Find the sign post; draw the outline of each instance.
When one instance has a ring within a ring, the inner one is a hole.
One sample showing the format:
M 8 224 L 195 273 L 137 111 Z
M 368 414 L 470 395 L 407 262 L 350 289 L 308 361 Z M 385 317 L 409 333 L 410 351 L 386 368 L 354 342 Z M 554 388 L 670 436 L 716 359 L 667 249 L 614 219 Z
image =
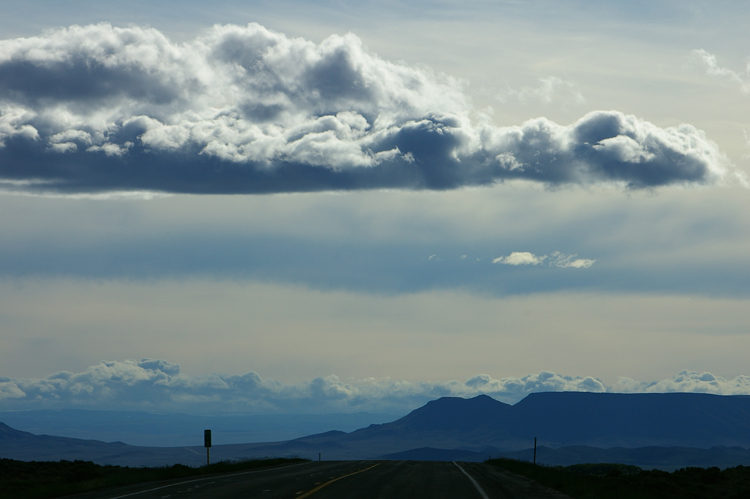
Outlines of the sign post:
M 211 431 L 210 429 L 206 429 L 205 431 L 204 429 L 204 446 L 206 447 L 207 453 L 207 466 L 210 465 L 210 448 L 212 444 L 211 439 Z

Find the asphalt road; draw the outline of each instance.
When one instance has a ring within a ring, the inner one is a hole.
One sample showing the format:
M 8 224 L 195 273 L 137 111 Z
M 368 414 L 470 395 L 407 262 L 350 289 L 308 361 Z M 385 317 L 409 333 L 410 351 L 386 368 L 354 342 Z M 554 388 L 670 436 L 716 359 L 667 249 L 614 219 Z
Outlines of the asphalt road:
M 552 491 L 526 479 L 482 463 L 423 462 L 415 461 L 346 461 L 342 462 L 314 462 L 283 467 L 169 482 L 147 484 L 102 492 L 75 496 L 79 499 L 241 499 L 249 498 L 290 499 L 381 499 L 461 498 L 474 499 L 566 499 L 565 495 Z

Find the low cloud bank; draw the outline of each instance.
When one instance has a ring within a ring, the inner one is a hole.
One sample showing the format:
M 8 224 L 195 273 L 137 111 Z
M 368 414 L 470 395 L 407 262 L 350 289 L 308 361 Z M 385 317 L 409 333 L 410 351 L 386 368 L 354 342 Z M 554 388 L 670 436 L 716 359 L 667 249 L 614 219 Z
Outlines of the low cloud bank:
M 565 376 L 546 371 L 517 378 L 495 379 L 487 375 L 478 375 L 466 381 L 424 382 L 409 382 L 372 378 L 344 381 L 335 376 L 322 377 L 295 384 L 286 384 L 271 380 L 262 380 L 258 374 L 189 376 L 180 373 L 180 366 L 163 360 L 145 359 L 141 361 L 104 361 L 79 373 L 62 372 L 40 379 L 0 378 L 0 410 L 71 408 L 189 412 L 321 413 L 366 411 L 379 412 L 407 412 L 431 400 L 445 396 L 469 397 L 486 394 L 507 403 L 516 403 L 530 393 L 552 391 L 616 392 L 625 393 L 664 392 L 697 392 L 729 395 L 750 393 L 750 375 L 727 379 L 704 373 L 684 371 L 669 379 L 645 383 L 622 377 L 612 388 L 591 377 Z
M 750 376 L 738 376 L 732 379 L 727 379 L 707 373 L 684 370 L 672 378 L 660 381 L 642 382 L 626 377 L 619 378 L 617 383 L 608 391 L 624 393 L 636 392 L 643 393 L 684 392 L 707 393 L 721 395 L 750 395 Z
M 319 44 L 273 32 L 255 23 L 247 26 L 215 26 L 190 42 L 177 45 L 156 29 L 101 24 L 48 31 L 41 36 L 0 41 L 0 187 L 7 191 L 46 193 L 169 192 L 212 193 L 255 193 L 384 188 L 445 189 L 523 179 L 554 186 L 568 184 L 614 184 L 636 189 L 676 184 L 714 184 L 726 177 L 729 163 L 714 143 L 692 125 L 664 128 L 616 111 L 595 111 L 564 127 L 541 117 L 513 127 L 496 127 L 484 118 L 470 120 L 472 109 L 461 82 L 421 67 L 386 61 L 367 50 L 355 35 L 331 36 Z M 547 85 L 553 90 L 564 84 L 555 80 Z

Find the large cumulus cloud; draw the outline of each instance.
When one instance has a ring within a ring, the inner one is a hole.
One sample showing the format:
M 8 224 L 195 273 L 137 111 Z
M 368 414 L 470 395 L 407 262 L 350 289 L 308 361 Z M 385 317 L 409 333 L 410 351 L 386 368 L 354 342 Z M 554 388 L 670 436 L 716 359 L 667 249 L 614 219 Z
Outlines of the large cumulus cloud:
M 717 182 L 726 174 L 727 160 L 703 133 L 688 124 L 666 129 L 616 111 L 593 111 L 571 125 L 561 126 L 542 117 L 514 127 L 499 128 L 483 120 L 470 120 L 471 108 L 460 82 L 425 69 L 386 61 L 367 51 L 355 35 L 331 36 L 319 44 L 274 33 L 258 25 L 213 27 L 189 43 L 175 44 L 157 30 L 103 24 L 50 31 L 40 36 L 0 41 L 0 187 L 6 190 L 70 193 L 145 191 L 209 193 L 251 193 L 379 188 L 442 189 L 493 183 L 507 179 L 525 179 L 553 185 L 611 183 L 637 188 L 676 184 L 705 184 Z
M 723 394 L 750 394 L 750 377 L 742 376 L 730 380 L 704 373 L 684 371 L 670 379 L 646 383 L 622 377 L 612 388 L 592 377 L 566 376 L 547 371 L 525 376 L 496 379 L 484 374 L 475 376 L 466 381 L 411 382 L 377 378 L 344 381 L 334 375 L 297 383 L 283 383 L 273 380 L 265 380 L 253 372 L 241 375 L 218 374 L 195 376 L 182 374 L 178 365 L 162 360 L 145 359 L 141 361 L 103 361 L 79 373 L 60 372 L 41 379 L 0 378 L 0 409 L 65 408 L 116 409 L 198 412 L 314 413 L 367 411 L 382 412 L 406 412 L 434 399 L 445 396 L 469 397 L 486 394 L 507 403 L 516 403 L 530 393 L 550 391 L 622 392 L 663 392 L 678 391 Z

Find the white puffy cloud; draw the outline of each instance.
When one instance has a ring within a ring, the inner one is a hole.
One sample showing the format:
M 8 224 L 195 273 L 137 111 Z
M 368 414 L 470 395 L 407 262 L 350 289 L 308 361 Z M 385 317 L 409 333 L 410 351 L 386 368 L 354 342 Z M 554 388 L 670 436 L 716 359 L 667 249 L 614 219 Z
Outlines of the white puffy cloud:
M 32 126 L 26 123 L 32 116 L 23 108 L 6 105 L 0 107 L 0 148 L 5 147 L 5 140 L 15 137 L 23 137 L 30 141 L 38 140 L 39 136 L 38 131 Z
M 468 380 L 464 385 L 480 393 L 487 394 L 504 401 L 510 400 L 514 402 L 521 399 L 531 392 L 565 391 L 606 392 L 606 386 L 600 381 L 591 377 L 577 377 L 563 376 L 547 371 L 543 371 L 537 374 L 529 375 L 518 378 L 510 378 L 494 379 L 487 375 L 478 375 Z
M 369 411 L 408 411 L 436 398 L 446 396 L 469 397 L 485 394 L 507 403 L 516 403 L 530 393 L 553 391 L 615 392 L 626 393 L 663 392 L 694 392 L 724 394 L 750 394 L 750 375 L 727 380 L 707 373 L 684 371 L 670 379 L 645 383 L 622 377 L 612 388 L 593 377 L 566 376 L 547 371 L 521 377 L 494 378 L 485 374 L 474 376 L 466 381 L 418 382 L 397 381 L 386 378 L 369 378 L 346 381 L 332 375 L 292 384 L 263 379 L 254 372 L 238 375 L 217 374 L 196 376 L 182 374 L 178 365 L 162 360 L 145 359 L 141 361 L 103 361 L 79 373 L 60 372 L 41 379 L 0 378 L 0 409 L 47 408 L 82 408 L 209 412 L 286 412 L 311 413 Z
M 493 263 L 499 263 L 516 266 L 521 265 L 537 265 L 542 263 L 547 258 L 546 255 L 542 256 L 537 256 L 529 252 L 512 252 L 510 255 L 493 259 Z
M 591 259 L 576 258 L 577 255 L 568 255 L 558 252 L 554 252 L 549 255 L 544 255 L 538 256 L 529 252 L 513 252 L 509 255 L 496 258 L 491 261 L 494 263 L 517 266 L 522 265 L 539 265 L 546 261 L 548 262 L 549 266 L 553 266 L 563 268 L 590 268 L 597 260 Z
M 558 252 L 553 252 L 550 256 L 550 265 L 562 268 L 589 268 L 597 261 L 594 259 L 575 258 L 578 256 L 576 254 L 568 255 Z
M 460 81 L 422 68 L 387 61 L 368 51 L 356 35 L 332 36 L 318 44 L 271 31 L 259 25 L 215 26 L 189 42 L 174 43 L 156 29 L 99 24 L 51 30 L 40 36 L 0 41 L 0 176 L 7 188 L 35 192 L 79 193 L 141 191 L 212 193 L 248 193 L 382 188 L 447 189 L 520 178 L 552 185 L 606 183 L 638 188 L 675 184 L 712 184 L 726 177 L 730 165 L 716 145 L 691 125 L 663 128 L 616 111 L 596 111 L 565 127 L 542 117 L 510 128 L 470 120 L 471 106 Z M 547 79 L 535 94 L 544 101 L 571 84 L 560 79 Z
M 27 395 L 17 386 L 17 384 L 11 381 L 0 381 L 0 401 L 10 398 L 22 398 Z

